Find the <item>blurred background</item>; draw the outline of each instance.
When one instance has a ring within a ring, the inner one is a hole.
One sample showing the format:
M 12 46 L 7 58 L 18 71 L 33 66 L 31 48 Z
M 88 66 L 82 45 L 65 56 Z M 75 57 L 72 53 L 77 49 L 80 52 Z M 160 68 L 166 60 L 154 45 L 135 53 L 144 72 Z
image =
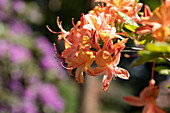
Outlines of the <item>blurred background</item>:
M 150 78 L 152 63 L 148 63 L 143 65 L 130 68 L 130 66 L 136 58 L 126 58 L 122 56 L 119 66 L 127 69 L 131 75 L 131 77 L 129 81 L 122 80 L 118 78 L 112 81 L 109 89 L 105 92 L 102 91 L 102 77 L 95 77 L 85 76 L 85 80 L 84 84 L 79 84 L 74 80 L 74 76 L 70 77 L 65 69 L 60 64 L 61 59 L 54 59 L 54 49 L 52 43 L 55 43 L 60 53 L 63 49 L 62 43 L 57 43 L 57 35 L 53 34 L 47 30 L 46 25 L 48 25 L 53 31 L 60 31 L 56 23 L 57 16 L 59 16 L 63 23 L 63 28 L 69 31 L 72 26 L 71 20 L 74 16 L 75 22 L 80 19 L 81 13 L 86 13 L 95 6 L 94 5 L 93 0 L 0 0 L 0 113 L 141 113 L 143 107 L 134 107 L 127 104 L 120 98 L 123 96 L 130 95 L 134 95 L 138 96 L 141 90 L 148 85 L 148 82 Z M 161 87 L 158 99 L 158 105 L 170 113 L 170 89 L 166 88 L 165 85 L 170 84 L 170 80 L 167 76 L 155 74 L 155 78 L 159 87 Z M 146 0 L 140 1 L 150 6 L 152 10 L 160 5 L 160 0 L 154 0 L 150 1 Z M 132 41 L 127 44 L 131 45 Z

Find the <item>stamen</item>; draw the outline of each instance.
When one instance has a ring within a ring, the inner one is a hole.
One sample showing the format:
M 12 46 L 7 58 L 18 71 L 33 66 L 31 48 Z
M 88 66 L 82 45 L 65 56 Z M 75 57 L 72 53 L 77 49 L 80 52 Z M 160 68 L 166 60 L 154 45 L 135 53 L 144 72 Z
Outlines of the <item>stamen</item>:
M 64 34 L 68 32 L 66 31 L 62 28 L 62 27 L 61 23 L 63 22 L 59 21 L 59 17 L 57 15 L 57 24 L 62 33 L 64 33 Z
M 48 25 L 46 25 L 47 29 L 51 32 L 55 34 L 58 34 L 63 32 L 56 32 L 50 29 Z
M 75 28 L 74 19 L 75 18 L 72 18 L 72 23 Z
M 74 45 L 65 38 L 63 39 L 69 44 L 73 46 L 76 46 Z
M 57 62 L 62 62 L 60 61 L 64 62 L 64 58 L 61 58 L 55 54 L 54 53 L 54 58 L 58 59 L 57 60 Z
M 64 58 L 57 52 L 56 45 L 54 42 L 53 45 L 55 50 L 55 54 L 61 58 Z
M 75 69 L 73 68 L 69 68 L 63 65 L 63 62 L 60 62 L 61 66 L 66 69 Z

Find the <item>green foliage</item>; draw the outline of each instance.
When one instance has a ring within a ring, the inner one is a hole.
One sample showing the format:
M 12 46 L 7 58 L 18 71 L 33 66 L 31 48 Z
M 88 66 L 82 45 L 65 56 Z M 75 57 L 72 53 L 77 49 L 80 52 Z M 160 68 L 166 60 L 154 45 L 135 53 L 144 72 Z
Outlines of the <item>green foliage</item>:
M 146 46 L 145 50 L 137 52 L 139 53 L 139 58 L 132 66 L 132 67 L 135 66 L 143 64 L 145 62 L 149 62 L 154 60 L 155 59 L 160 58 L 158 57 L 166 58 L 170 58 L 170 45 L 168 43 L 162 42 L 157 42 L 150 44 L 151 43 L 146 44 Z M 165 73 L 165 70 L 161 72 L 161 73 Z M 166 72 L 167 74 L 167 69 Z
M 139 27 L 139 25 L 128 16 L 125 14 L 119 11 L 117 11 L 118 15 L 124 19 L 128 24 Z
M 134 25 L 125 24 L 124 27 L 129 30 L 133 32 L 135 32 L 135 30 L 139 27 Z
M 160 74 L 166 75 L 170 75 L 170 68 L 169 70 L 168 66 L 158 66 L 155 68 L 155 72 L 156 71 Z
M 143 45 L 147 45 L 145 44 L 151 43 L 155 41 L 154 38 L 154 36 L 153 38 L 151 34 L 145 34 L 147 35 L 143 35 L 139 40 L 139 44 Z

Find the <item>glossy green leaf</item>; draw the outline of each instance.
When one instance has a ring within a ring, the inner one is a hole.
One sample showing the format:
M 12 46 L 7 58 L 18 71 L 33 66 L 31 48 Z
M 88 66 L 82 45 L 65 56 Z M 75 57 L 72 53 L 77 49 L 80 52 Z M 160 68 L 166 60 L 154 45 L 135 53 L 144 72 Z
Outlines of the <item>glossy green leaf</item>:
M 152 44 L 147 44 L 146 47 L 147 50 L 154 52 L 159 52 L 163 53 L 170 54 L 170 44 L 165 42 L 156 42 Z
M 138 26 L 131 25 L 127 24 L 125 24 L 124 27 L 129 30 L 133 32 L 135 32 L 136 28 L 138 28 Z
M 128 24 L 139 27 L 139 25 L 128 16 L 125 14 L 119 11 L 117 11 L 118 15 L 124 19 Z

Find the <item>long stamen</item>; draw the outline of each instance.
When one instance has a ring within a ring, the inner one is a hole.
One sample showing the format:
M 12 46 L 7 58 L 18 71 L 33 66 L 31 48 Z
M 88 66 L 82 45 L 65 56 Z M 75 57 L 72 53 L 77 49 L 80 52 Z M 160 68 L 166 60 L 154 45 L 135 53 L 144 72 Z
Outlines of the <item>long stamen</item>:
M 57 60 L 57 62 L 62 62 L 60 61 L 64 62 L 65 59 L 63 58 L 61 58 L 55 54 L 54 53 L 54 58 L 58 59 Z
M 74 18 L 72 18 L 72 23 L 75 28 L 76 25 L 74 23 Z
M 58 34 L 63 32 L 56 32 L 50 29 L 48 25 L 46 25 L 47 29 L 51 32 L 55 34 Z
M 56 45 L 54 42 L 53 45 L 55 50 L 55 54 L 61 58 L 64 58 L 57 52 Z
M 66 69 L 75 69 L 73 68 L 69 68 L 63 65 L 63 62 L 60 62 L 61 66 Z

